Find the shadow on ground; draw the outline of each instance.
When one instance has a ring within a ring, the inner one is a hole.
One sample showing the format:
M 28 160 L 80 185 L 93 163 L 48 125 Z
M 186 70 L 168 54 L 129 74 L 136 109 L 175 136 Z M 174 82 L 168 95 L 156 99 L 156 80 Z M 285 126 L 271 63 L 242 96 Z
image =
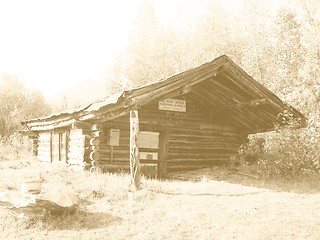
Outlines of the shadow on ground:
M 85 229 L 85 230 L 101 228 L 122 221 L 121 217 L 113 216 L 112 214 L 101 212 L 94 212 L 80 211 L 72 216 L 54 217 L 50 217 L 45 220 L 45 227 L 49 230 L 76 230 Z

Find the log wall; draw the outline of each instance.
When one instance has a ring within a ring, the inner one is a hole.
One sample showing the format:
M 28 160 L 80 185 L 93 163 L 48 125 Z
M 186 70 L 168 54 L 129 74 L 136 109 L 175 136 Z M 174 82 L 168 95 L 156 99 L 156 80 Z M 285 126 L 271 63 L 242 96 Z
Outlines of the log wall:
M 37 156 L 39 160 L 39 161 L 46 162 L 51 162 L 51 132 L 40 132 L 37 139 L 38 139 L 37 152 Z
M 129 170 L 130 152 L 130 148 L 129 150 L 130 142 L 129 117 L 129 116 L 125 116 L 117 119 L 118 120 L 107 122 L 102 124 L 100 136 L 100 144 L 99 149 L 100 157 L 99 164 L 101 168 L 111 170 L 121 169 L 125 170 Z M 119 129 L 120 131 L 119 146 L 109 146 L 108 141 L 108 137 L 110 129 Z
M 186 112 L 178 112 L 158 109 L 158 101 L 143 106 L 139 110 L 140 131 L 149 131 L 159 133 L 159 147 L 154 149 L 140 149 L 141 164 L 145 164 L 149 167 L 157 166 L 158 176 L 164 176 L 171 172 L 208 167 L 230 161 L 230 157 L 237 154 L 237 150 L 247 137 L 247 134 L 241 133 L 228 126 L 218 123 L 218 116 L 214 117 L 214 113 L 199 103 L 187 97 L 186 99 L 187 105 Z M 67 157 L 67 163 L 72 166 L 79 169 L 87 168 L 91 170 L 97 167 L 110 171 L 122 169 L 129 170 L 130 154 L 130 141 L 129 114 L 110 121 L 97 123 L 93 122 L 90 124 L 82 123 L 78 126 L 73 126 L 67 133 L 67 143 L 66 147 Z M 39 160 L 49 162 L 53 159 L 52 150 L 57 145 L 52 146 L 52 133 L 40 133 L 38 139 L 38 154 Z M 110 142 L 110 129 L 115 129 L 120 130 L 119 144 L 114 144 L 114 139 Z M 152 154 L 152 157 L 157 156 L 153 159 L 148 159 Z M 113 146 L 109 146 L 112 141 Z
M 163 176 L 171 172 L 207 167 L 217 164 L 225 163 L 230 161 L 230 157 L 236 154 L 238 148 L 248 136 L 246 134 L 242 134 L 227 126 L 213 122 L 210 111 L 187 99 L 187 112 L 175 112 L 158 110 L 158 102 L 151 103 L 139 109 L 140 131 L 154 131 L 160 133 L 160 139 L 159 143 L 160 147 L 157 151 L 159 157 L 158 161 L 141 159 L 141 163 L 155 163 L 160 165 L 159 174 Z M 109 170 L 116 169 L 129 169 L 129 144 L 130 140 L 129 123 L 129 116 L 125 116 L 114 120 L 101 123 L 100 144 L 99 148 L 100 158 L 99 163 L 101 167 Z M 107 143 L 108 130 L 111 128 L 120 129 L 120 141 L 119 146 L 110 147 Z M 146 151 L 155 151 L 148 148 Z
M 85 145 L 86 141 L 86 137 L 84 133 L 83 129 L 70 129 L 68 146 L 67 161 L 69 165 L 74 168 L 84 169 L 85 165 L 86 150 Z
M 187 98 L 187 112 L 182 112 L 160 111 L 156 103 L 150 104 L 140 110 L 141 129 L 145 129 L 150 130 L 158 128 L 160 134 L 167 133 L 168 137 L 166 160 L 165 166 L 167 166 L 166 173 L 208 167 L 217 164 L 225 163 L 229 161 L 231 156 L 237 154 L 237 150 L 247 137 L 247 134 L 240 133 L 231 127 L 216 123 L 210 110 Z

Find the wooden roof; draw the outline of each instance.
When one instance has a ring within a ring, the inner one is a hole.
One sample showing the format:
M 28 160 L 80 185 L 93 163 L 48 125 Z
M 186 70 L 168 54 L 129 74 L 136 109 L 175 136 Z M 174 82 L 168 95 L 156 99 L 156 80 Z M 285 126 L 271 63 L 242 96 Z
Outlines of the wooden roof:
M 277 123 L 281 125 L 282 123 L 278 116 L 282 112 L 286 111 L 295 118 L 300 120 L 300 126 L 304 126 L 307 120 L 302 114 L 292 107 L 284 103 L 274 94 L 250 76 L 227 56 L 223 55 L 210 62 L 204 64 L 200 66 L 172 76 L 157 82 L 120 92 L 82 107 L 40 118 L 32 119 L 21 123 L 29 128 L 29 130 L 34 131 L 48 130 L 68 126 L 76 122 L 107 121 L 125 115 L 133 108 L 138 108 L 153 101 L 157 101 L 161 99 L 172 98 L 186 94 L 191 98 L 203 106 L 208 108 L 212 113 L 220 118 L 226 124 L 234 126 L 242 131 L 249 133 L 254 133 L 272 130 Z

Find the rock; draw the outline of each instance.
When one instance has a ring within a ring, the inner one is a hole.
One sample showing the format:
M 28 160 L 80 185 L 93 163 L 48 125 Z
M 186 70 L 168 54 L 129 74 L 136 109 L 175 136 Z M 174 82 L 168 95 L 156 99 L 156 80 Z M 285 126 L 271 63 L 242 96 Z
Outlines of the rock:
M 23 213 L 32 216 L 54 215 L 69 215 L 75 213 L 79 207 L 80 203 L 80 198 L 76 194 L 69 192 L 59 192 L 40 194 L 35 195 L 33 194 L 22 194 L 18 192 L 0 192 L 0 205 L 4 206 L 20 214 Z
M 53 193 L 48 193 L 36 195 L 36 205 L 38 205 L 45 209 L 47 213 L 55 215 L 64 215 L 73 214 L 78 208 L 80 204 L 80 198 L 76 195 L 72 193 L 68 192 L 57 192 Z

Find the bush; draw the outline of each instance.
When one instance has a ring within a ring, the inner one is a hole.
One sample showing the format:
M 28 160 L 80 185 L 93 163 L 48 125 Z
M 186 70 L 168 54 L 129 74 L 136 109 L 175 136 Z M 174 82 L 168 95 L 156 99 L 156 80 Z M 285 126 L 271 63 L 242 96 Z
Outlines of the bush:
M 314 175 L 320 172 L 320 121 L 315 118 L 311 118 L 306 128 L 296 129 L 295 124 L 291 122 L 287 122 L 289 125 L 284 128 L 279 128 L 274 132 L 251 136 L 250 142 L 246 144 L 246 150 L 243 155 L 243 157 L 248 163 L 248 159 L 255 159 L 258 164 L 258 170 L 261 175 L 271 176 L 275 175 L 288 178 L 294 178 L 303 174 Z M 290 116 L 284 116 L 285 113 L 278 116 L 287 121 L 289 121 Z
M 11 135 L 7 137 L 8 136 L 1 137 L 0 135 L 0 161 L 9 160 L 15 160 L 19 159 L 23 157 L 31 157 L 31 154 L 32 144 L 28 138 L 18 133 L 15 133 Z

